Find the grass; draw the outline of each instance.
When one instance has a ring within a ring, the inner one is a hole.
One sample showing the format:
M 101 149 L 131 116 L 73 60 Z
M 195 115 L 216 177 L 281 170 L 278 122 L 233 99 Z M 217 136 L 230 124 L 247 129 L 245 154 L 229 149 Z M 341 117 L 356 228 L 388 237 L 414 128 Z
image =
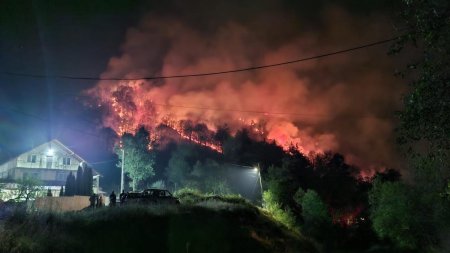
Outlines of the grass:
M 5 230 L 0 236 L 0 252 L 151 252 L 288 252 L 316 252 L 315 248 L 311 242 L 300 235 L 287 230 L 284 226 L 274 221 L 248 202 L 236 196 L 216 196 L 185 192 L 178 195 L 183 204 L 176 206 L 131 206 L 66 213 L 33 213 L 17 212 L 5 223 Z
M 252 203 L 238 195 L 233 194 L 219 195 L 214 194 L 202 193 L 196 189 L 184 188 L 180 190 L 175 192 L 174 194 L 183 204 L 188 205 L 198 204 L 204 202 L 212 201 L 216 201 L 225 203 L 243 205 L 249 208 L 256 208 Z

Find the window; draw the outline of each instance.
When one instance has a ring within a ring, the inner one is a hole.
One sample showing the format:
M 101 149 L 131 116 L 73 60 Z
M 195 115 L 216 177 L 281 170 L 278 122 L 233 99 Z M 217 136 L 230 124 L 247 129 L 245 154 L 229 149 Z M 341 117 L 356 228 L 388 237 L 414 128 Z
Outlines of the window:
M 52 168 L 53 160 L 53 156 L 47 156 L 46 163 L 47 161 L 47 168 L 50 168 L 48 169 Z
M 63 165 L 70 165 L 71 163 L 71 158 L 67 157 L 64 157 L 63 160 Z
M 36 155 L 28 155 L 27 158 L 27 162 L 32 163 L 36 163 Z

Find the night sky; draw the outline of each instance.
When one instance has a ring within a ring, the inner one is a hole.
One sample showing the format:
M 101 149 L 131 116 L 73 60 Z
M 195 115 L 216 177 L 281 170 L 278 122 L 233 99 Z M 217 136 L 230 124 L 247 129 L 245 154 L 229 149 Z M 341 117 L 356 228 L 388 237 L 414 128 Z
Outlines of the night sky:
M 60 75 L 88 77 L 119 78 L 184 74 L 225 70 L 285 61 L 347 48 L 396 36 L 395 7 L 388 1 L 205 1 L 181 1 L 2 1 L 0 9 L 0 157 L 2 161 L 49 139 L 58 138 L 93 164 L 110 159 L 110 132 L 103 127 L 115 128 L 115 115 L 105 112 L 110 92 L 121 85 L 118 81 L 71 80 L 51 77 Z M 344 153 L 351 161 L 363 166 L 399 166 L 393 135 L 394 124 L 393 113 L 400 105 L 404 82 L 393 75 L 399 60 L 387 55 L 389 44 L 352 53 L 274 69 L 238 74 L 195 79 L 159 80 L 139 84 L 147 99 L 154 99 L 163 104 L 246 110 L 262 109 L 272 112 L 287 112 L 301 114 L 305 117 L 275 119 L 245 114 L 244 116 L 267 122 L 266 130 L 277 138 L 277 129 L 290 129 L 291 136 L 304 142 L 305 150 L 328 149 Z M 195 110 L 184 110 L 174 117 L 178 119 L 192 118 L 212 125 L 227 121 L 239 128 L 233 121 L 242 116 L 235 113 L 214 113 Z M 236 101 L 229 103 L 219 94 L 227 89 Z M 46 78 L 19 76 L 10 73 L 50 76 Z M 160 109 L 166 113 L 175 113 L 173 108 Z M 273 100 L 273 106 L 266 107 L 268 100 Z M 214 97 L 213 101 L 207 101 L 206 97 Z

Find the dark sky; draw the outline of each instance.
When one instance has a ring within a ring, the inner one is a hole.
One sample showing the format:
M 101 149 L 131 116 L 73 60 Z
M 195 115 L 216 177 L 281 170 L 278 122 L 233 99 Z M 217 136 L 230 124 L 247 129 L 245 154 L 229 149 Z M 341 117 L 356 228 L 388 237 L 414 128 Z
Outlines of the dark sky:
M 5 72 L 28 73 L 42 75 L 65 75 L 98 76 L 105 68 L 109 57 L 117 53 L 127 28 L 137 22 L 144 11 L 138 4 L 131 6 L 122 1 L 104 1 L 97 3 L 93 1 L 3 1 L 0 16 L 0 68 L 2 73 L 0 77 L 0 116 L 1 123 L 0 142 L 3 153 L 12 154 L 40 143 L 49 138 L 59 138 L 73 145 L 85 146 L 97 137 L 86 135 L 74 129 L 84 130 L 83 132 L 96 133 L 96 125 L 89 125 L 88 121 L 95 122 L 99 120 L 88 115 L 76 98 L 84 88 L 93 86 L 95 82 L 44 78 L 31 78 L 6 75 Z M 73 141 L 75 140 L 89 139 L 91 141 Z
M 251 1 L 110 1 L 81 1 L 1 1 L 0 8 L 0 161 L 51 138 L 58 138 L 91 162 L 106 160 L 109 142 L 105 139 L 108 134 L 100 130 L 102 118 L 100 113 L 83 106 L 81 92 L 94 86 L 97 82 L 51 78 L 37 78 L 9 75 L 8 72 L 53 76 L 60 75 L 97 77 L 111 69 L 109 61 L 113 57 L 121 57 L 129 48 L 127 41 L 130 35 L 130 28 L 142 26 L 145 20 L 175 20 L 207 37 L 228 22 L 240 24 L 252 30 L 252 37 L 262 41 L 268 50 L 302 34 L 317 34 L 318 39 L 330 37 L 334 30 L 330 28 L 330 21 L 326 17 L 327 10 L 334 8 L 342 9 L 346 14 L 350 23 L 365 19 L 386 24 L 386 29 L 371 31 L 373 38 L 384 38 L 386 31 L 392 30 L 391 23 L 385 21 L 393 17 L 394 9 L 390 1 L 363 1 L 355 0 L 333 1 L 277 1 L 273 0 Z M 164 56 L 163 48 L 154 47 L 146 49 L 154 52 L 148 64 L 158 65 L 158 55 Z M 356 44 L 347 44 L 344 38 L 335 44 L 342 46 Z M 364 29 L 355 30 L 356 34 Z M 345 22 L 339 25 L 346 26 Z

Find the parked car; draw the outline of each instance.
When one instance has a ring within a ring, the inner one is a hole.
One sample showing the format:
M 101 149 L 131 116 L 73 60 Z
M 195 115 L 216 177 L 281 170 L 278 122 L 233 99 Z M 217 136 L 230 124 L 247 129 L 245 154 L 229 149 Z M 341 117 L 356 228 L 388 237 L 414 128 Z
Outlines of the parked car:
M 141 192 L 133 192 L 127 193 L 125 200 L 125 203 L 129 204 L 129 203 L 152 204 L 178 204 L 180 203 L 178 199 L 171 194 L 168 190 L 158 189 L 147 189 Z

